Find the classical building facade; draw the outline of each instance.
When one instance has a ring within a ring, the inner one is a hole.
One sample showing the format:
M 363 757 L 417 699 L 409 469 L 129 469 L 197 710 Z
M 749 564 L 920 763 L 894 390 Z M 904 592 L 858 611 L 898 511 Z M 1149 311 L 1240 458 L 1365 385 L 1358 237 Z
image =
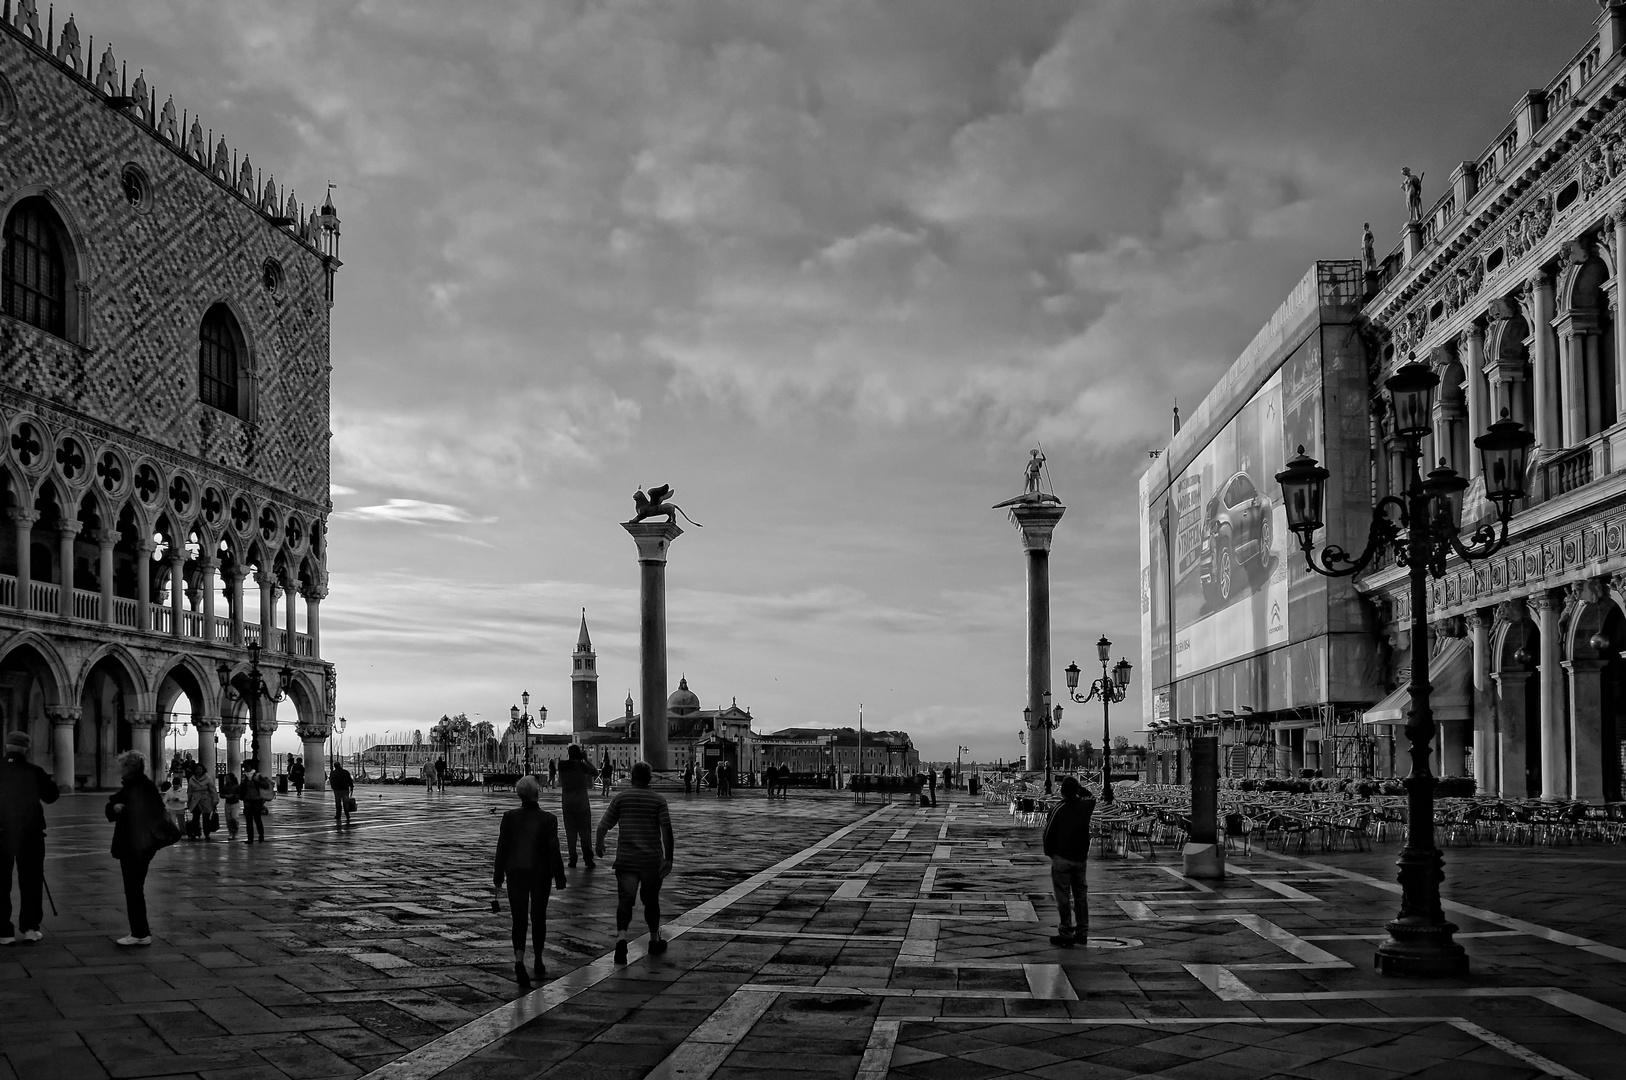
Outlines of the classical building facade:
M 1463 504 L 1465 524 L 1489 515 L 1472 439 L 1505 412 L 1535 433 L 1526 500 L 1512 519 L 1509 547 L 1483 563 L 1454 560 L 1429 590 L 1429 641 L 1410 641 L 1406 568 L 1387 564 L 1358 580 L 1386 696 L 1354 711 L 1346 700 L 1300 717 L 1324 747 L 1343 728 L 1354 752 L 1336 761 L 1265 730 L 1257 740 L 1273 767 L 1317 766 L 1351 775 L 1404 772 L 1404 689 L 1413 649 L 1430 649 L 1441 774 L 1472 774 L 1481 792 L 1554 799 L 1619 800 L 1626 757 L 1626 346 L 1620 282 L 1626 245 L 1626 4 L 1604 3 L 1595 34 L 1545 87 L 1524 94 L 1486 149 L 1458 165 L 1442 195 L 1403 226 L 1399 247 L 1366 267 L 1357 328 L 1366 360 L 1366 408 L 1326 412 L 1328 425 L 1364 426 L 1368 460 L 1330 465 L 1352 512 L 1399 488 L 1402 460 L 1378 389 L 1400 364 L 1423 361 L 1441 376 L 1432 436 L 1425 441 L 1425 461 L 1443 460 L 1472 482 Z M 1192 728 L 1246 730 L 1254 703 L 1235 695 L 1192 708 L 1149 709 L 1155 750 L 1173 751 Z M 1302 559 L 1277 531 L 1277 554 Z
M 154 755 L 182 697 L 191 707 L 198 759 L 214 764 L 218 732 L 236 770 L 244 737 L 266 740 L 281 716 L 295 721 L 311 778 L 319 784 L 334 704 L 334 670 L 322 660 L 319 610 L 328 589 L 329 324 L 340 229 L 330 201 L 312 211 L 220 140 L 211 148 L 201 121 L 128 74 L 110 50 L 85 56 L 74 19 L 57 28 L 29 0 L 0 5 L 0 429 L 0 485 L 9 527 L 0 528 L 0 727 L 31 732 L 36 756 L 62 786 L 117 786 L 116 753 L 132 747 Z

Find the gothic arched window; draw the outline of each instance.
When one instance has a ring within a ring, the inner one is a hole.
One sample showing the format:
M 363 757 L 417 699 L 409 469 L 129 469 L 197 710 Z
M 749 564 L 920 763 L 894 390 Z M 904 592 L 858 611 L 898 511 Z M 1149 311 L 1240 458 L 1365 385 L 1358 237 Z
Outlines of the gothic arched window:
M 246 358 L 243 338 L 235 318 L 225 304 L 214 304 L 205 315 L 200 328 L 199 371 L 200 399 L 203 403 L 235 416 L 243 416 L 240 373 Z
M 6 218 L 3 233 L 3 262 L 0 266 L 0 309 L 3 313 L 58 336 L 66 337 L 68 298 L 68 278 L 64 231 L 61 221 L 43 196 L 33 196 L 20 201 Z

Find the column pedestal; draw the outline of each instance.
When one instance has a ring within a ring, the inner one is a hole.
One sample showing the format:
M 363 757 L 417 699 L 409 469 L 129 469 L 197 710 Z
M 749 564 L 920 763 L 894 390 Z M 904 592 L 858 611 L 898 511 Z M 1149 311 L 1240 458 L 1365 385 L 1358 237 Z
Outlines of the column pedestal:
M 656 772 L 669 770 L 668 730 L 666 712 L 667 690 L 665 587 L 665 571 L 669 546 L 684 531 L 674 523 L 627 522 L 621 524 L 637 545 L 640 568 L 641 654 L 641 693 L 640 750 L 642 758 Z
M 326 776 L 328 768 L 326 757 L 327 738 L 323 735 L 302 737 L 303 757 L 305 769 L 305 788 L 311 792 L 320 793 L 326 790 Z
M 221 723 L 220 730 L 225 740 L 226 758 L 226 771 L 235 777 L 241 778 L 242 749 L 241 740 L 245 730 L 245 725 L 240 719 Z
M 1051 672 L 1050 635 L 1049 574 L 1048 560 L 1053 532 L 1067 509 L 1058 502 L 1036 500 L 1010 506 L 1009 519 L 1019 528 L 1026 556 L 1027 660 L 1027 703 L 1029 722 L 1026 750 L 1026 766 L 1028 770 L 1044 769 L 1047 730 L 1045 726 L 1045 695 L 1050 689 Z
M 203 766 L 207 774 L 212 777 L 216 774 L 217 759 L 215 741 L 215 735 L 219 727 L 219 721 L 199 716 L 193 720 L 197 735 L 197 759 Z

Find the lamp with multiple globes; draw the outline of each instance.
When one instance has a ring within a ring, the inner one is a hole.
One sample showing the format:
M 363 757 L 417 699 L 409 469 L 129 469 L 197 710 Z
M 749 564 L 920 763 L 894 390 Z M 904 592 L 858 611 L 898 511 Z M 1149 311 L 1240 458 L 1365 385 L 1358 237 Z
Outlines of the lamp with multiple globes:
M 1103 706 L 1103 752 L 1102 801 L 1110 804 L 1114 798 L 1111 783 L 1111 766 L 1110 705 L 1122 702 L 1126 696 L 1133 666 L 1124 657 L 1108 671 L 1112 643 L 1104 634 L 1096 644 L 1102 675 L 1091 683 L 1086 694 L 1077 693 L 1081 677 L 1081 669 L 1074 661 L 1064 670 L 1071 701 L 1082 704 L 1099 697 Z
M 1485 559 L 1504 547 L 1515 504 L 1525 496 L 1524 481 L 1533 436 L 1503 410 L 1500 419 L 1473 442 L 1481 455 L 1486 498 L 1495 508 L 1495 521 L 1481 523 L 1464 543 L 1460 536 L 1463 494 L 1470 484 L 1442 461 L 1425 476 L 1421 473 L 1422 441 L 1429 433 L 1438 376 L 1426 364 L 1404 364 L 1385 382 L 1392 433 L 1400 439 L 1407 470 L 1404 492 L 1382 498 L 1374 505 L 1366 549 L 1357 556 L 1334 544 L 1323 544 L 1319 557 L 1314 554 L 1314 534 L 1325 526 L 1322 506 L 1328 472 L 1301 448 L 1276 477 L 1281 486 L 1288 529 L 1297 536 L 1310 571 L 1329 577 L 1353 576 L 1366 568 L 1381 552 L 1390 551 L 1410 575 L 1411 642 L 1427 642 L 1427 582 L 1443 575 L 1452 554 L 1466 561 Z M 1413 647 L 1410 685 L 1410 719 L 1406 726 L 1412 762 L 1411 774 L 1404 782 L 1408 795 L 1408 836 L 1398 864 L 1402 898 L 1399 915 L 1385 926 L 1390 937 L 1379 945 L 1376 961 L 1379 972 L 1410 976 L 1462 976 L 1468 972 L 1467 954 L 1452 938 L 1457 928 L 1444 919 L 1439 891 L 1444 859 L 1434 840 L 1434 778 L 1429 762 L 1430 744 L 1437 732 L 1430 704 L 1429 659 L 1426 648 Z
M 531 775 L 530 757 L 529 728 L 534 718 L 539 728 L 546 724 L 547 710 L 545 706 L 539 706 L 537 717 L 533 718 L 529 712 L 529 691 L 522 691 L 523 710 L 520 706 L 511 706 L 510 711 L 511 724 L 520 726 L 523 732 L 524 742 L 524 751 L 523 766 L 525 775 Z

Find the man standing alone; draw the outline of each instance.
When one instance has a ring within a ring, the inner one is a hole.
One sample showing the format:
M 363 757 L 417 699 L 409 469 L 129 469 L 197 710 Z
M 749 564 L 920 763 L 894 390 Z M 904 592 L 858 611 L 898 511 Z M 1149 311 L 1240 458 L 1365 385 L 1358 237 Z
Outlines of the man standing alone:
M 60 792 L 48 773 L 27 761 L 31 740 L 25 731 L 12 731 L 5 738 L 3 759 L 0 763 L 0 945 L 11 945 L 18 936 L 27 943 L 42 939 L 43 897 L 46 822 L 42 805 L 56 802 Z M 12 864 L 16 865 L 20 896 L 19 935 L 14 935 L 11 901 Z
M 1064 948 L 1087 944 L 1088 924 L 1086 865 L 1090 840 L 1090 824 L 1096 802 L 1073 776 L 1062 778 L 1060 788 L 1062 800 L 1050 813 L 1043 835 L 1043 853 L 1051 859 L 1051 874 L 1054 893 L 1058 906 L 1060 923 L 1058 933 L 1049 939 L 1052 944 Z
M 641 760 L 631 767 L 631 789 L 617 793 L 602 816 L 597 830 L 596 849 L 599 856 L 604 856 L 606 833 L 613 826 L 619 827 L 617 852 L 614 864 L 618 886 L 617 935 L 614 957 L 616 963 L 627 963 L 627 935 L 635 900 L 642 902 L 649 933 L 648 952 L 654 956 L 666 951 L 667 942 L 659 936 L 659 895 L 662 882 L 671 871 L 675 846 L 668 806 L 663 796 L 649 790 L 653 769 Z
M 588 870 L 593 868 L 590 786 L 597 773 L 586 757 L 581 745 L 573 744 L 568 747 L 566 760 L 559 765 L 558 775 L 561 794 L 561 814 L 565 828 L 569 867 L 576 867 L 578 839 Z
M 353 804 L 354 781 L 352 776 L 340 761 L 336 763 L 330 773 L 329 780 L 335 803 L 335 826 L 349 825 Z

